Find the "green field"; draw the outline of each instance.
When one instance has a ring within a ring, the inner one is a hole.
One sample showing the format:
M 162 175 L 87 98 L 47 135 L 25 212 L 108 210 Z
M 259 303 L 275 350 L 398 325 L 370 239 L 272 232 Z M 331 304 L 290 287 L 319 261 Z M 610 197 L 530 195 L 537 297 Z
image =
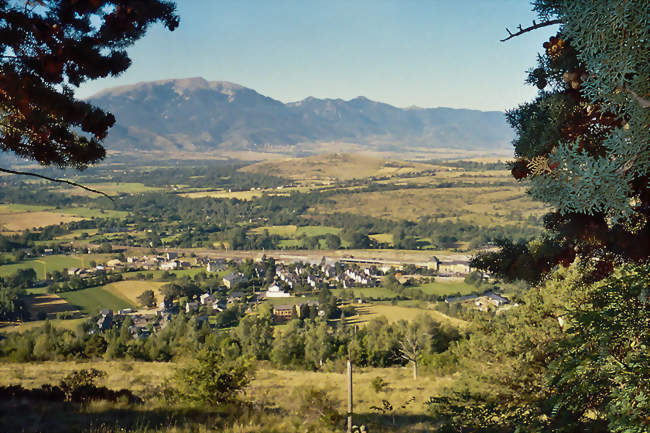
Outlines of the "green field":
M 62 293 L 59 295 L 71 304 L 78 307 L 83 311 L 89 313 L 93 313 L 100 309 L 107 308 L 113 310 L 136 307 L 126 299 L 118 296 L 108 291 L 101 287 L 94 287 L 86 289 Z
M 391 299 L 398 296 L 395 292 L 383 287 L 358 287 L 360 288 L 342 289 L 333 289 L 332 293 L 339 297 L 343 290 L 349 290 L 353 291 L 355 297 L 378 298 L 387 298 Z
M 463 281 L 443 282 L 434 281 L 436 282 L 421 285 L 414 287 L 421 290 L 426 294 L 440 296 L 446 296 L 458 294 L 463 295 L 469 294 L 475 292 L 480 291 L 477 287 L 467 284 Z
M 45 274 L 56 270 L 61 271 L 66 268 L 82 267 L 82 259 L 73 256 L 55 255 L 50 256 L 46 256 L 35 259 L 26 260 L 22 262 L 14 264 L 0 266 L 0 277 L 9 275 L 20 269 L 24 269 L 31 268 L 35 270 L 39 279 L 45 278 Z

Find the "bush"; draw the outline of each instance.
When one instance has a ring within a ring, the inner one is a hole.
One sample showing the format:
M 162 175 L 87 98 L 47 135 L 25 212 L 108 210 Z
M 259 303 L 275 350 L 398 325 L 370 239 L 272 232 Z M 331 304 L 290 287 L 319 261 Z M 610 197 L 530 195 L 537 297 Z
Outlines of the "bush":
M 384 391 L 388 384 L 382 377 L 378 376 L 372 380 L 371 384 L 373 388 L 374 391 L 378 393 L 379 392 Z
M 179 370 L 175 377 L 179 394 L 183 399 L 195 403 L 209 405 L 219 405 L 236 400 L 238 394 L 250 381 L 250 368 L 240 361 L 236 363 L 226 361 L 221 354 L 213 350 L 206 349 L 198 353 L 195 364 Z
M 298 398 L 299 403 L 298 412 L 308 422 L 312 422 L 317 421 L 322 424 L 329 426 L 336 426 L 340 424 L 345 417 L 337 410 L 338 402 L 329 396 L 327 391 L 309 387 L 300 392 Z

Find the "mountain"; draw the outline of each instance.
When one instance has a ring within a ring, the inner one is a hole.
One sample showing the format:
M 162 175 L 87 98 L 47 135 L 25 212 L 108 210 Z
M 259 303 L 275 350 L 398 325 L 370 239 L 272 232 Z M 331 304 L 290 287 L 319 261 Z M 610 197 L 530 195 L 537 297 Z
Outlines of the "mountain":
M 307 98 L 301 101 L 286 104 L 234 83 L 219 81 L 209 82 L 200 77 L 146 82 L 104 90 L 89 98 L 89 102 L 113 113 L 118 120 L 105 141 L 109 149 L 175 152 L 198 152 L 216 150 L 272 151 L 276 148 L 288 149 L 294 153 L 317 150 L 319 143 L 348 143 L 357 145 L 357 149 L 373 151 L 399 151 L 437 149 L 461 149 L 484 150 L 487 154 L 508 149 L 513 136 L 502 112 L 487 112 L 464 109 L 438 108 L 401 108 L 359 97 L 351 100 Z

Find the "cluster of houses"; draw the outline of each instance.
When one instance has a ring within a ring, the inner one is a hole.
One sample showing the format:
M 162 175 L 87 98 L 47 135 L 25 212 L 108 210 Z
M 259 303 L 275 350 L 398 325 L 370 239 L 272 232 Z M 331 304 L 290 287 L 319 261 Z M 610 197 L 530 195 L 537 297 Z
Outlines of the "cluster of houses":
M 511 303 L 509 299 L 498 294 L 490 290 L 481 294 L 472 294 L 463 296 L 445 297 L 445 303 L 456 303 L 456 302 L 472 306 L 480 311 L 485 312 L 493 308 L 498 308 L 506 306 Z
M 128 257 L 126 263 L 122 265 L 125 269 L 132 270 L 165 270 L 169 271 L 183 269 L 192 265 L 189 262 L 181 260 L 177 252 L 168 252 L 163 255 L 134 257 Z
M 133 339 L 146 338 L 151 335 L 152 321 L 152 317 L 143 315 L 132 315 L 133 310 L 129 308 L 117 311 L 115 314 L 110 309 L 104 309 L 100 311 L 99 316 L 96 322 L 98 331 L 105 331 L 113 327 L 114 324 L 121 322 L 128 316 L 132 322 L 128 329 L 129 332 Z M 90 330 L 91 335 L 96 330 Z

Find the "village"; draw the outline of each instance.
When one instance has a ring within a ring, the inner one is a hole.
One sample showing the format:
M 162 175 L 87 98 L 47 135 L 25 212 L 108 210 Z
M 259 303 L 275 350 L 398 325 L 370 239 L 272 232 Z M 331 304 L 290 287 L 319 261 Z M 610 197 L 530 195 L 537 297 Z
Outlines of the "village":
M 100 310 L 95 320 L 96 326 L 88 332 L 106 331 L 128 319 L 128 328 L 133 338 L 147 338 L 151 333 L 164 328 L 175 316 L 182 315 L 206 326 L 215 327 L 215 318 L 227 314 L 249 314 L 258 312 L 264 304 L 277 325 L 294 318 L 322 317 L 328 319 L 341 317 L 338 306 L 363 304 L 369 300 L 362 296 L 354 297 L 354 289 L 380 287 L 388 274 L 395 275 L 400 282 L 421 278 L 425 281 L 442 280 L 461 280 L 474 271 L 466 259 L 441 260 L 434 256 L 430 261 L 417 265 L 354 257 L 336 258 L 323 257 L 312 263 L 294 259 L 282 260 L 262 254 L 255 260 L 217 258 L 204 256 L 188 257 L 170 251 L 159 254 L 127 257 L 123 260 L 112 259 L 91 269 L 72 268 L 67 271 L 69 277 L 84 279 L 100 273 L 110 275 L 125 273 L 156 271 L 170 272 L 202 268 L 210 286 L 202 291 L 184 292 L 177 287 L 177 293 L 167 293 L 163 290 L 153 293 L 151 302 L 139 309 L 129 308 L 114 311 L 98 306 Z M 511 308 L 510 299 L 488 290 L 464 296 L 448 296 L 441 299 L 447 304 L 460 303 L 480 311 Z M 331 306 L 322 305 L 324 292 L 334 300 L 334 314 Z M 403 273 L 405 269 L 415 273 L 411 275 Z M 340 297 L 332 296 L 336 291 Z

